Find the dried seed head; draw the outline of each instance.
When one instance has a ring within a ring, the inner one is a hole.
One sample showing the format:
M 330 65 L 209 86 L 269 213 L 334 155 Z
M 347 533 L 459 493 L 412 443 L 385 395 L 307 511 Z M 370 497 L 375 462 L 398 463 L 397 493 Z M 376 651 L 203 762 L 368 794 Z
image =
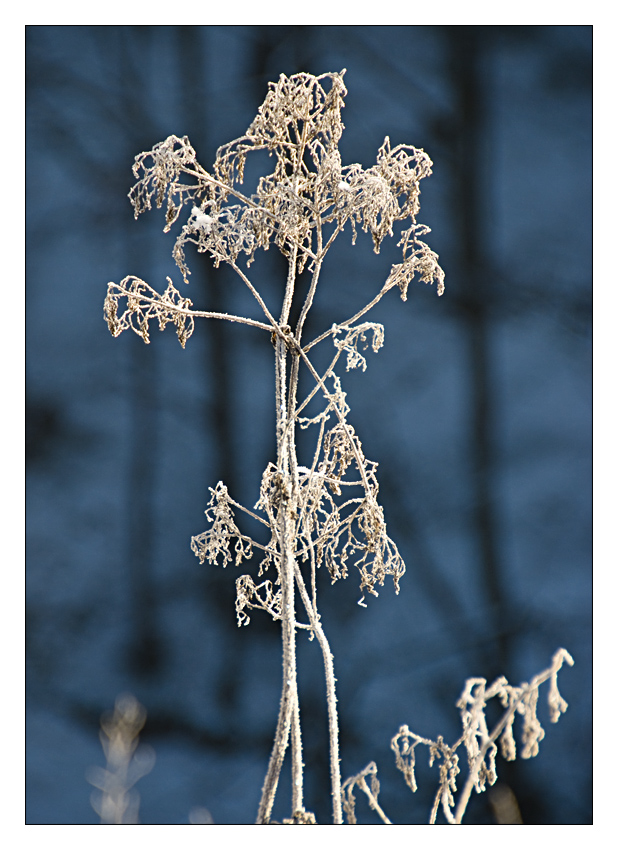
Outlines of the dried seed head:
M 186 282 L 190 273 L 183 248 L 188 241 L 194 244 L 199 252 L 208 252 L 217 266 L 221 261 L 235 265 L 241 253 L 249 266 L 258 248 L 267 250 L 273 242 L 286 257 L 298 251 L 298 273 L 306 263 L 316 261 L 317 230 L 331 224 L 338 233 L 350 221 L 355 242 L 357 223 L 372 236 L 376 253 L 385 237 L 392 236 L 395 222 L 408 222 L 402 237 L 403 263 L 393 267 L 389 281 L 400 287 L 404 301 L 408 284 L 417 272 L 424 282 L 436 281 L 441 295 L 444 276 L 434 253 L 417 237 L 429 231 L 415 222 L 420 206 L 420 180 L 431 174 L 431 159 L 421 150 L 405 144 L 392 147 L 387 136 L 378 152 L 376 164 L 365 170 L 358 164 L 342 166 L 338 144 L 344 129 L 341 113 L 347 91 L 343 82 L 344 71 L 316 76 L 302 72 L 270 84 L 266 98 L 244 136 L 219 148 L 211 174 L 200 165 L 187 137 L 172 136 L 135 158 L 134 175 L 140 178 L 129 194 L 136 216 L 152 207 L 152 200 L 160 208 L 167 197 L 166 233 L 178 218 L 185 203 L 192 202 L 192 213 L 177 239 L 173 254 Z M 247 156 L 264 149 L 273 157 L 274 171 L 260 178 L 255 194 L 246 195 L 238 190 L 243 182 Z

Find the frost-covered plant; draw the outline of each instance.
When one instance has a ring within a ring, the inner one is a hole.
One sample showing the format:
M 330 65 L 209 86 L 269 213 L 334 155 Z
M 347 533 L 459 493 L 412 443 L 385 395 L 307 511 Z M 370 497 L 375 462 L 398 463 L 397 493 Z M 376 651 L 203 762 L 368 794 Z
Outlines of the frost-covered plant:
M 429 765 L 438 764 L 440 778 L 431 813 L 429 823 L 435 825 L 440 805 L 448 824 L 461 824 L 473 789 L 479 794 L 495 784 L 497 777 L 496 757 L 498 753 L 498 741 L 503 759 L 510 761 L 516 759 L 516 746 L 513 728 L 518 714 L 522 717 L 521 741 L 522 747 L 521 757 L 527 759 L 538 754 L 540 741 L 546 736 L 538 717 L 537 708 L 540 686 L 549 680 L 548 704 L 551 722 L 556 723 L 568 707 L 558 690 L 557 675 L 564 663 L 572 666 L 574 662 L 567 650 L 559 649 L 554 655 L 550 667 L 537 675 L 530 682 L 515 686 L 510 685 L 505 677 L 499 677 L 489 688 L 484 678 L 471 678 L 466 681 L 464 689 L 456 704 L 461 716 L 462 734 L 453 745 L 447 745 L 442 736 L 434 740 L 424 738 L 410 731 L 407 725 L 402 725 L 391 741 L 391 747 L 395 754 L 396 764 L 412 792 L 416 792 L 417 786 L 415 775 L 416 747 L 424 744 L 429 750 Z M 356 823 L 354 787 L 358 787 L 366 796 L 370 806 L 386 824 L 390 822 L 378 804 L 379 785 L 375 763 L 371 762 L 364 770 L 344 783 L 344 808 L 349 823 Z M 498 699 L 505 710 L 490 732 L 487 725 L 486 706 L 491 699 Z M 456 801 L 457 779 L 460 772 L 458 749 L 463 746 L 466 750 L 468 770 L 466 781 Z M 371 776 L 371 787 L 367 786 L 366 776 Z
M 302 73 L 271 83 L 264 103 L 244 136 L 220 148 L 211 172 L 201 166 L 187 137 L 172 136 L 136 157 L 133 169 L 137 182 L 129 194 L 136 216 L 155 205 L 166 209 L 165 233 L 189 209 L 172 253 L 186 283 L 190 274 L 184 249 L 191 244 L 216 264 L 227 263 L 258 304 L 261 318 L 194 310 L 190 299 L 182 297 L 169 278 L 163 296 L 133 275 L 108 286 L 104 315 L 114 337 L 129 327 L 149 343 L 149 322 L 156 319 L 161 330 L 171 322 L 183 347 L 193 332 L 196 317 L 239 322 L 266 332 L 274 347 L 277 457 L 264 470 L 256 506 L 251 511 L 234 500 L 222 481 L 211 489 L 207 530 L 192 539 L 191 547 L 202 563 L 240 565 L 257 551 L 262 555 L 257 578 L 245 574 L 236 580 L 238 625 L 248 625 L 251 611 L 261 608 L 281 623 L 283 655 L 282 692 L 277 727 L 256 822 L 269 823 L 285 752 L 290 744 L 292 767 L 292 811 L 289 823 L 316 822 L 304 806 L 302 746 L 296 665 L 296 631 L 304 630 L 319 643 L 323 658 L 328 706 L 333 823 L 343 823 L 343 801 L 339 762 L 339 739 L 333 659 L 318 608 L 316 573 L 325 566 L 333 583 L 356 567 L 360 574 L 361 602 L 390 576 L 397 592 L 405 567 L 396 545 L 389 537 L 378 497 L 377 464 L 365 458 L 361 442 L 348 420 L 349 407 L 335 368 L 344 354 L 347 369 L 366 368 L 365 350 L 378 351 L 384 342 L 384 327 L 364 318 L 389 290 L 397 288 L 404 302 L 413 277 L 436 285 L 438 296 L 444 292 L 444 274 L 434 253 L 421 238 L 430 230 L 417 222 L 421 180 L 431 174 L 432 162 L 424 151 L 385 139 L 371 168 L 342 164 L 338 146 L 344 127 L 340 116 L 346 91 L 342 72 L 318 76 Z M 325 258 L 338 235 L 349 226 L 354 244 L 358 228 L 371 235 L 375 253 L 398 224 L 401 255 L 376 295 L 351 317 L 340 318 L 313 340 L 304 342 L 303 333 Z M 280 310 L 274 316 L 248 274 L 256 252 L 274 244 L 287 260 L 288 270 Z M 273 160 L 273 172 L 261 177 L 253 194 L 241 192 L 247 157 L 265 150 Z M 306 465 L 299 464 L 296 447 L 296 427 L 316 429 L 315 448 Z M 268 543 L 261 543 L 240 530 L 235 517 L 238 510 L 267 528 Z M 313 347 L 329 341 L 333 347 L 331 363 L 319 374 L 310 357 Z M 300 366 L 313 377 L 314 386 L 305 398 L 298 398 Z M 303 415 L 311 402 L 322 397 L 322 410 L 313 416 Z M 293 299 L 301 309 L 293 328 L 290 323 Z M 300 274 L 308 271 L 308 283 L 303 290 Z

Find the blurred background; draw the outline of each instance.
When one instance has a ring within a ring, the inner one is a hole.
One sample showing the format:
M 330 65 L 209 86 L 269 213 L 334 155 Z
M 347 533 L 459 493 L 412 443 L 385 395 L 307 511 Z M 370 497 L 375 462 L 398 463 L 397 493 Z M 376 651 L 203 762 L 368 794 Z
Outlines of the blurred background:
M 133 273 L 163 292 L 167 274 L 198 309 L 257 314 L 234 274 L 188 252 L 192 283 L 185 287 L 171 257 L 174 234 L 163 235 L 164 213 L 156 210 L 135 221 L 128 197 L 133 157 L 171 134 L 187 135 L 207 169 L 220 145 L 242 136 L 278 75 L 347 70 L 342 162 L 371 166 L 385 137 L 427 150 L 435 171 L 422 185 L 420 221 L 433 228 L 427 239 L 446 272 L 446 292 L 414 282 L 404 304 L 392 290 L 372 316 L 386 326 L 385 346 L 362 371 L 341 374 L 353 424 L 378 472 L 385 518 L 408 568 L 397 597 L 389 584 L 362 609 L 356 574 L 332 587 L 322 574 L 319 605 L 336 660 L 344 778 L 377 761 L 382 806 L 395 824 L 427 823 L 438 773 L 418 756 L 418 792 L 412 795 L 395 767 L 389 741 L 403 723 L 422 736 L 455 741 L 460 727 L 455 703 L 468 677 L 529 681 L 563 645 L 576 661 L 559 676 L 569 708 L 556 727 L 549 723 L 544 688 L 539 713 L 546 730 L 538 758 L 508 764 L 498 759 L 499 782 L 514 793 L 523 824 L 588 824 L 591 820 L 591 147 L 592 27 L 582 26 L 27 26 L 27 822 L 33 824 L 97 824 L 85 775 L 90 765 L 105 764 L 98 738 L 99 719 L 121 693 L 133 693 L 149 712 L 142 738 L 156 750 L 156 766 L 139 784 L 142 824 L 182 824 L 204 809 L 215 824 L 253 823 L 276 725 L 281 673 L 279 629 L 258 611 L 247 628 L 236 627 L 234 581 L 247 568 L 200 566 L 188 545 L 204 529 L 208 488 L 223 479 L 234 498 L 250 508 L 257 502 L 261 472 L 274 455 L 273 349 L 267 335 L 247 327 L 203 319 L 183 352 L 172 330 L 153 334 L 149 347 L 129 331 L 114 341 L 102 319 L 106 284 Z M 396 238 L 376 256 L 364 233 L 353 248 L 348 230 L 327 261 L 306 340 L 353 314 L 377 293 L 397 257 Z M 306 770 L 306 805 L 323 824 L 330 820 L 326 707 L 319 648 L 299 635 L 299 667 Z M 252 265 L 252 281 L 277 313 L 286 269 L 274 248 Z M 499 823 L 499 789 L 471 799 L 467 823 Z M 290 816 L 287 762 L 273 816 Z M 358 822 L 378 822 L 358 794 Z

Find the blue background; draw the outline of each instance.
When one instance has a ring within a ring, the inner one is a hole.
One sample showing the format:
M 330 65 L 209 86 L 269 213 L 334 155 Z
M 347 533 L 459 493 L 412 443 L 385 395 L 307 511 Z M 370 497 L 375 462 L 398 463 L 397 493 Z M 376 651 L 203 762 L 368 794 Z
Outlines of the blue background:
M 193 807 L 207 808 L 216 824 L 253 823 L 276 721 L 281 678 L 278 629 L 257 611 L 248 628 L 236 628 L 233 584 L 241 569 L 200 566 L 189 547 L 190 537 L 204 530 L 208 487 L 223 479 L 234 498 L 251 508 L 257 500 L 261 471 L 274 456 L 273 350 L 265 333 L 203 319 L 183 352 L 173 332 L 153 333 L 150 347 L 129 332 L 113 340 L 102 318 L 106 284 L 134 273 L 162 292 L 167 274 L 202 309 L 257 313 L 232 274 L 188 253 L 193 282 L 186 288 L 171 258 L 174 235 L 162 235 L 163 213 L 153 212 L 135 221 L 128 199 L 133 158 L 170 134 L 188 135 L 204 167 L 211 167 L 217 147 L 243 134 L 279 73 L 347 71 L 342 162 L 371 166 L 384 137 L 426 149 L 435 174 L 423 182 L 419 220 L 433 228 L 427 239 L 446 272 L 446 292 L 414 282 L 405 304 L 391 291 L 371 317 L 386 326 L 385 348 L 369 358 L 367 371 L 342 374 L 352 422 L 369 458 L 377 461 L 385 518 L 408 568 L 398 597 L 388 585 L 362 609 L 355 575 L 334 586 L 322 575 L 320 610 L 336 659 L 344 778 L 377 761 L 383 808 L 396 824 L 427 823 L 437 777 L 419 756 L 419 791 L 412 796 L 394 765 L 389 741 L 403 723 L 425 737 L 458 737 L 457 699 L 468 676 L 527 681 L 564 645 L 576 659 L 559 677 L 569 708 L 556 727 L 547 722 L 545 693 L 540 714 L 547 732 L 537 759 L 498 764 L 498 778 L 514 791 L 525 824 L 591 823 L 591 330 L 591 27 L 253 26 L 29 26 L 27 32 L 27 823 L 98 823 L 89 802 L 88 765 L 105 763 L 97 738 L 99 717 L 124 690 L 135 694 L 149 711 L 144 735 L 158 755 L 153 772 L 139 782 L 142 824 L 188 823 Z M 398 254 L 393 240 L 376 256 L 363 233 L 353 249 L 347 233 L 327 260 L 307 339 L 354 313 L 379 290 Z M 318 647 L 300 639 L 299 658 L 308 806 L 323 824 L 329 820 L 326 713 Z M 286 268 L 274 247 L 251 267 L 253 281 L 276 313 Z M 496 823 L 489 793 L 471 800 L 468 823 Z M 288 817 L 287 766 L 273 816 Z M 365 804 L 359 802 L 360 822 L 378 822 Z

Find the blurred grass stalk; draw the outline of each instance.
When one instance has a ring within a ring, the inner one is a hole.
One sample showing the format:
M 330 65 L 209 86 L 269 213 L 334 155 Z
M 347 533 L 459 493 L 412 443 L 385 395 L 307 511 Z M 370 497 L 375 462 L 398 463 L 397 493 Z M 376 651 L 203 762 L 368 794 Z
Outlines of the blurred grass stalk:
M 107 762 L 106 769 L 94 766 L 87 771 L 87 779 L 96 789 L 91 794 L 91 804 L 101 819 L 101 824 L 139 824 L 139 813 L 140 795 L 133 787 L 137 781 L 152 770 L 155 762 L 155 751 L 148 745 L 139 745 L 139 734 L 146 720 L 146 710 L 131 694 L 122 694 L 116 700 L 113 713 L 106 712 L 101 719 L 101 730 L 99 735 Z

